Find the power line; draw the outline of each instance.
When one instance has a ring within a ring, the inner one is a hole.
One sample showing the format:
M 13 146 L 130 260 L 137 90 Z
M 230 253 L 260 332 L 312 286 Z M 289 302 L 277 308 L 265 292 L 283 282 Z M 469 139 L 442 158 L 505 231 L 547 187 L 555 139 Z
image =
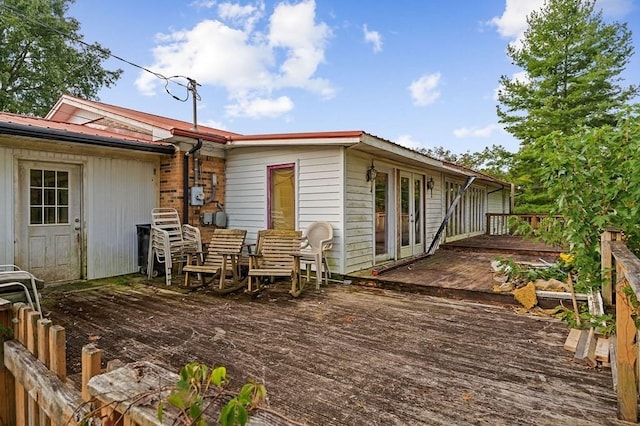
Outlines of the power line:
M 108 49 L 103 48 L 96 43 L 92 44 L 86 42 L 78 37 L 74 37 L 48 25 L 33 19 L 20 10 L 7 5 L 3 2 L 0 2 L 0 8 L 1 8 L 33 24 L 38 25 L 58 34 L 63 37 L 80 44 L 90 49 L 98 51 L 106 56 L 120 61 L 151 74 L 160 79 L 165 81 L 165 91 L 176 100 L 183 102 L 187 102 L 190 92 L 195 100 L 201 100 L 200 96 L 197 92 L 197 86 L 201 85 L 194 82 L 196 81 L 183 75 L 176 75 L 167 77 L 160 73 L 151 70 L 121 57 L 121 56 L 114 54 Z M 181 98 L 171 93 L 168 86 L 170 82 L 187 89 L 185 98 Z M 183 78 L 189 82 L 186 85 L 174 79 Z

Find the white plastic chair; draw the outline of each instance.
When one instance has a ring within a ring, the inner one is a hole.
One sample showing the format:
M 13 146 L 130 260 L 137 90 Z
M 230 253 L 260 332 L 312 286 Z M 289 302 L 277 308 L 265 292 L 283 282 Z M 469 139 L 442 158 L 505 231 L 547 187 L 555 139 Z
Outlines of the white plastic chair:
M 165 277 L 166 285 L 171 285 L 171 275 L 173 264 L 178 263 L 181 265 L 186 261 L 187 257 L 202 253 L 202 246 L 199 228 L 186 224 L 182 226 L 180 220 L 177 210 L 170 208 L 156 208 L 152 210 L 152 220 L 149 243 L 148 262 L 147 270 L 148 278 L 152 278 L 154 259 L 161 263 L 164 262 L 165 268 Z
M 331 274 L 326 258 L 326 252 L 332 248 L 333 232 L 332 226 L 327 222 L 320 221 L 311 223 L 303 233 L 303 242 L 301 248 L 301 261 L 306 263 L 307 282 L 310 280 L 310 270 L 311 264 L 315 264 L 316 276 L 316 289 L 319 289 L 324 276 L 325 284 L 328 284 L 328 280 Z
M 18 287 L 25 292 L 26 299 L 33 310 L 38 311 L 42 319 L 42 314 L 36 280 L 37 280 L 35 276 L 29 272 L 21 269 L 18 266 L 11 264 L 0 265 L 0 288 Z M 18 281 L 28 280 L 31 285 L 31 291 L 33 294 L 33 301 L 28 289 L 23 283 Z

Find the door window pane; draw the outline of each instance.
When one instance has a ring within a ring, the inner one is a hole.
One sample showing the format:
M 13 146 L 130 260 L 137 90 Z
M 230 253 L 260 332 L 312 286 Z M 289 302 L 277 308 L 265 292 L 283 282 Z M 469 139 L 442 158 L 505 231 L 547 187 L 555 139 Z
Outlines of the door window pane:
M 414 244 L 422 244 L 422 219 L 421 215 L 422 195 L 422 180 L 416 179 L 414 182 L 414 212 L 415 218 L 414 225 L 415 229 Z
M 295 169 L 293 164 L 287 165 L 272 166 L 268 168 L 269 176 L 269 192 L 268 196 L 269 202 L 269 229 L 295 230 Z
M 410 214 L 409 210 L 410 204 L 410 192 L 409 177 L 401 177 L 400 188 L 400 203 L 401 213 L 400 217 L 401 227 L 401 245 L 406 246 L 410 244 L 410 238 L 409 234 L 410 226 Z
M 388 174 L 378 172 L 375 182 L 375 254 L 378 255 L 386 254 L 388 250 L 387 242 L 388 230 Z
M 68 224 L 69 190 L 69 174 L 67 171 L 31 169 L 29 173 L 30 178 L 29 199 L 29 210 L 30 216 L 29 223 L 33 225 L 42 224 Z

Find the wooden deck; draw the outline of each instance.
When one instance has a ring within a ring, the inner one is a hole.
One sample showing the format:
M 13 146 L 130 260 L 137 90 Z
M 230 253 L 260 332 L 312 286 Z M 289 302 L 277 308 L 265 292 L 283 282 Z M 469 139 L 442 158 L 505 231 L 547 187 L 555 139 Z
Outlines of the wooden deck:
M 148 285 L 140 277 L 122 277 L 118 283 L 76 288 L 53 287 L 44 292 L 44 305 L 52 320 L 67 329 L 70 378 L 79 377 L 80 347 L 91 340 L 104 350 L 104 360 L 119 358 L 123 362 L 150 361 L 177 371 L 187 362 L 196 360 L 212 365 L 226 365 L 233 384 L 239 386 L 250 376 L 266 383 L 270 407 L 299 422 L 314 425 L 387 425 L 392 424 L 485 425 L 589 425 L 618 424 L 610 370 L 589 369 L 571 361 L 571 354 L 561 348 L 568 332 L 565 324 L 555 319 L 517 314 L 508 307 L 437 298 L 421 294 L 336 284 L 305 292 L 298 300 L 287 295 L 288 283 L 277 284 L 255 299 L 243 294 L 221 297 L 206 293 L 184 293 L 160 284 Z
M 431 256 L 421 258 L 412 262 L 403 261 L 395 265 L 391 264 L 354 273 L 348 277 L 356 283 L 367 286 L 400 290 L 438 296 L 487 302 L 508 303 L 515 303 L 513 296 L 508 293 L 494 293 L 493 288 L 497 283 L 494 272 L 491 267 L 491 262 L 502 257 L 524 262 L 540 262 L 541 259 L 547 262 L 555 262 L 560 252 L 557 248 L 511 236 L 482 236 L 445 244 Z
M 524 239 L 518 236 L 502 235 L 487 235 L 484 234 L 447 243 L 441 245 L 441 249 L 450 249 L 500 253 L 541 256 L 558 256 L 562 251 L 561 247 L 550 246 L 542 242 L 538 242 Z

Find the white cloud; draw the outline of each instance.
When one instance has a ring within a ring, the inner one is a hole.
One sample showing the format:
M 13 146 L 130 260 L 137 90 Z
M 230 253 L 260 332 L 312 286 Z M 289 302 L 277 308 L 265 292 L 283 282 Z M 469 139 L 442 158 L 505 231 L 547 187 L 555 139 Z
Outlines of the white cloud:
M 210 120 L 205 120 L 200 123 L 199 124 L 199 125 L 213 128 L 220 130 L 224 130 L 228 131 L 230 130 L 227 125 L 222 122 L 216 120 L 208 119 Z
M 190 6 L 197 8 L 211 8 L 216 4 L 216 0 L 197 0 L 190 3 Z
M 438 71 L 438 73 L 428 74 L 423 75 L 417 80 L 413 81 L 408 88 L 411 94 L 414 105 L 421 106 L 432 104 L 440 95 L 439 86 L 441 75 Z
M 236 25 L 242 26 L 245 32 L 252 32 L 257 22 L 263 17 L 265 8 L 264 2 L 260 1 L 254 5 L 250 5 L 240 6 L 239 4 L 229 3 L 222 3 L 218 5 L 218 14 L 221 19 Z
M 331 35 L 331 29 L 324 23 L 315 23 L 315 1 L 306 0 L 297 4 L 279 3 L 270 19 L 269 44 L 272 48 L 283 48 L 286 52 L 286 59 L 280 66 L 281 73 L 276 82 L 277 87 L 298 87 L 315 92 L 326 98 L 331 98 L 335 93 L 328 80 L 313 78 L 318 66 L 324 62 L 324 52 L 327 42 Z
M 545 5 L 545 0 L 505 0 L 505 8 L 501 16 L 492 18 L 489 22 L 490 25 L 495 25 L 499 34 L 504 37 L 509 39 L 518 46 L 523 35 L 528 26 L 526 20 L 527 16 L 532 12 L 540 9 Z M 618 19 L 623 17 L 631 11 L 633 7 L 632 0 L 598 0 L 595 6 L 596 11 L 601 9 L 604 15 L 610 17 Z
M 287 96 L 281 96 L 275 99 L 264 98 L 242 99 L 233 105 L 227 105 L 225 109 L 228 115 L 232 117 L 247 117 L 251 118 L 272 117 L 276 117 L 291 111 L 293 109 L 294 105 L 293 101 Z
M 423 144 L 421 142 L 414 140 L 412 136 L 410 135 L 404 134 L 406 135 L 402 135 L 398 136 L 395 142 L 398 144 L 411 149 L 418 149 L 423 148 Z
M 382 52 L 382 37 L 379 32 L 375 31 L 369 31 L 366 23 L 363 27 L 364 39 L 366 43 L 372 43 L 374 53 Z
M 476 137 L 483 138 L 491 137 L 494 133 L 503 131 L 503 127 L 499 124 L 494 123 L 488 125 L 484 127 L 468 127 L 455 129 L 453 132 L 453 135 L 458 138 Z
M 264 1 L 258 0 L 251 4 L 242 6 L 226 2 L 218 4 L 218 19 L 202 20 L 193 27 L 158 35 L 153 50 L 153 63 L 146 67 L 165 76 L 183 75 L 194 79 L 200 84 L 226 88 L 229 104 L 225 109 L 231 116 L 272 117 L 289 112 L 294 106 L 293 100 L 285 96 L 278 96 L 277 91 L 292 88 L 307 90 L 327 99 L 335 95 L 335 90 L 328 80 L 317 77 L 317 69 L 324 61 L 324 52 L 332 31 L 325 23 L 316 21 L 314 0 L 304 0 L 294 4 L 279 2 L 271 16 L 266 19 Z M 146 95 L 152 95 L 164 88 L 164 82 L 151 74 L 141 71 L 136 81 L 137 90 Z
M 499 33 L 502 37 L 509 38 L 513 40 L 520 39 L 527 27 L 526 17 L 532 12 L 541 8 L 544 4 L 544 0 L 506 0 L 505 9 L 501 17 L 495 17 L 490 20 L 490 24 L 495 25 Z

